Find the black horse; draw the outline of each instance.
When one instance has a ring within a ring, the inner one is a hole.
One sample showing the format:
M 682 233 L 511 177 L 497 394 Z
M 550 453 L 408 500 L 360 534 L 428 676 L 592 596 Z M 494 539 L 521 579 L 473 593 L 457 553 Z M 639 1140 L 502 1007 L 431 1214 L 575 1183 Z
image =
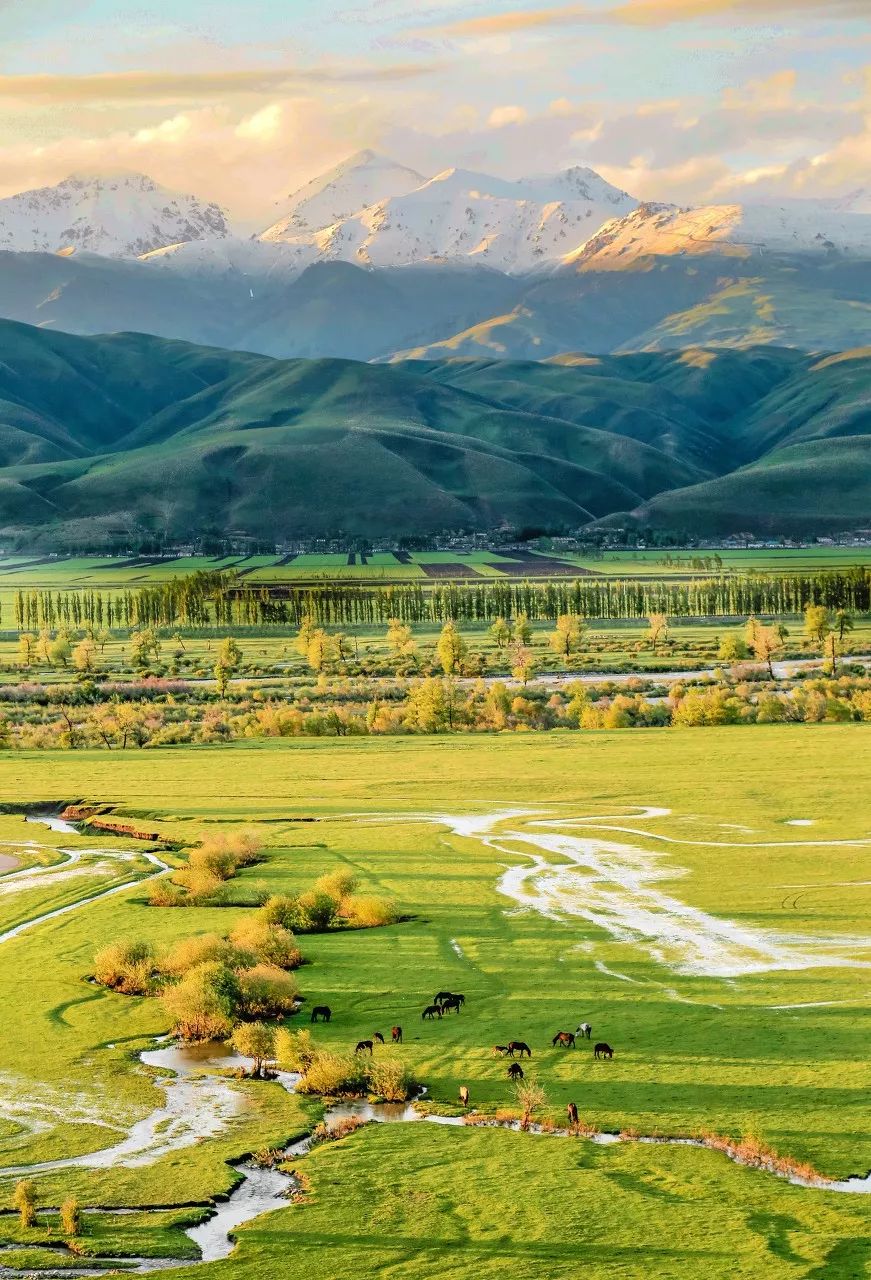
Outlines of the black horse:
M 425 1007 L 422 1013 L 422 1021 L 428 1018 L 431 1020 L 437 1016 L 440 1020 L 442 1017 L 442 1006 L 435 1004 Z
M 441 1008 L 444 1013 L 454 1009 L 458 1014 L 464 1001 L 463 996 L 452 995 L 441 1003 Z
M 310 1020 L 313 1024 L 319 1020 L 329 1023 L 331 1019 L 331 1010 L 329 1006 L 315 1006 L 312 1008 Z
M 513 1058 L 516 1052 L 521 1058 L 525 1054 L 531 1058 L 531 1048 L 524 1042 L 511 1040 L 507 1046 L 507 1053 Z
M 510 1065 L 507 1071 L 508 1077 L 513 1081 L 523 1080 L 524 1074 L 522 1067 L 516 1062 Z
M 373 1035 L 373 1040 L 383 1045 L 385 1042 L 383 1034 L 379 1032 L 375 1032 Z
M 370 1039 L 358 1041 L 354 1052 L 357 1053 L 368 1051 L 372 1057 L 373 1051 L 373 1041 Z
M 594 1058 L 612 1059 L 613 1055 L 613 1050 L 606 1042 L 599 1042 L 594 1047 Z

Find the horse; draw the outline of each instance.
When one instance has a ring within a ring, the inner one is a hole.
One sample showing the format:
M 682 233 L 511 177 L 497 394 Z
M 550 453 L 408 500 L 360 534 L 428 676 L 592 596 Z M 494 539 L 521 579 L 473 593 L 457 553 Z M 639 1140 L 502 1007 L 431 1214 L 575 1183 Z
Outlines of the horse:
M 561 1031 L 556 1034 L 552 1041 L 552 1047 L 560 1046 L 566 1048 L 570 1047 L 574 1048 L 576 1039 L 575 1034 Z
M 392 1027 L 391 1032 L 391 1039 L 394 1044 L 402 1044 L 402 1027 L 397 1025 Z
M 434 998 L 434 1003 L 439 1004 L 451 998 L 453 993 L 449 991 L 439 991 Z
M 329 1006 L 313 1006 L 310 1019 L 311 1023 L 315 1023 L 320 1019 L 325 1022 L 329 1023 L 331 1019 L 331 1010 Z
M 602 1042 L 595 1044 L 594 1051 L 594 1058 L 599 1059 L 600 1057 L 611 1060 L 613 1056 L 613 1050 L 607 1043 Z
M 373 1053 L 373 1042 L 370 1038 L 366 1040 L 362 1040 L 358 1042 L 354 1051 L 356 1054 L 362 1052 L 368 1051 L 372 1057 Z
M 436 1015 L 440 1020 L 442 1017 L 442 1009 L 440 1005 L 435 1004 L 425 1007 L 422 1013 L 422 1020 L 429 1018 L 431 1021 Z
M 569 1122 L 569 1125 L 573 1127 L 578 1125 L 578 1112 L 577 1105 L 573 1102 L 569 1102 L 567 1106 L 567 1114 Z
M 507 1051 L 513 1059 L 515 1052 L 518 1052 L 521 1058 L 525 1052 L 527 1056 L 531 1058 L 531 1048 L 524 1042 L 511 1040 L 507 1047 Z
M 524 1078 L 524 1073 L 522 1068 L 518 1063 L 514 1062 L 509 1067 L 507 1072 L 509 1079 L 515 1082 Z
M 576 1029 L 576 1035 L 580 1035 L 590 1040 L 592 1028 L 590 1024 L 586 1022 L 582 1022 Z
M 383 1034 L 379 1032 L 375 1032 L 373 1035 L 373 1040 L 383 1045 L 385 1042 Z
M 493 1055 L 496 1056 L 498 1055 L 504 1057 L 508 1052 L 508 1045 L 497 1045 L 493 1047 Z
M 445 1013 L 452 1009 L 459 1013 L 463 998 L 462 996 L 452 995 L 441 1003 L 441 1010 Z
M 467 1086 L 461 1086 L 459 1090 L 459 1099 L 465 1109 L 469 1107 L 469 1090 Z

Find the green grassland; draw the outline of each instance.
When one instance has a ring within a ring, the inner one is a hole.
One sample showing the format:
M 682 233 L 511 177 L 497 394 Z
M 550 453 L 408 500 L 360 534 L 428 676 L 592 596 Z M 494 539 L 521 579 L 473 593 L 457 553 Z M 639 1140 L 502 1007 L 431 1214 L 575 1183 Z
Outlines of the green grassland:
M 632 527 L 717 535 L 751 530 L 803 534 L 863 528 L 868 512 L 866 407 L 870 357 L 865 349 L 825 358 L 772 346 L 564 357 L 549 361 L 475 359 L 411 360 L 384 365 L 329 358 L 285 360 L 125 333 L 88 339 L 0 320 L 5 359 L 0 381 L 0 535 L 14 548 L 112 548 L 131 540 L 171 545 L 228 528 L 270 544 L 295 536 L 378 538 L 500 526 L 575 529 L 606 521 Z
M 366 932 L 305 937 L 301 988 L 312 1003 L 328 1002 L 336 1013 L 317 1041 L 340 1051 L 398 1021 L 406 1029 L 402 1053 L 437 1104 L 454 1104 L 459 1086 L 467 1083 L 475 1106 L 487 1110 L 513 1105 L 504 1062 L 490 1053 L 513 1035 L 533 1045 L 533 1066 L 557 1119 L 569 1100 L 598 1128 L 668 1134 L 754 1135 L 781 1153 L 841 1178 L 869 1167 L 868 969 L 838 966 L 749 972 L 729 979 L 675 971 L 636 943 L 583 919 L 520 910 L 495 887 L 506 866 L 529 861 L 519 844 L 497 849 L 448 831 L 437 815 L 527 808 L 640 829 L 631 815 L 640 804 L 671 809 L 636 834 L 594 833 L 660 855 L 665 892 L 698 910 L 754 931 L 803 940 L 854 939 L 854 959 L 869 959 L 868 814 L 856 801 L 871 783 L 863 726 L 759 727 L 753 733 L 551 735 L 547 739 L 351 740 L 112 754 L 16 753 L 3 760 L 0 801 L 59 803 L 83 797 L 114 802 L 121 811 L 189 844 L 210 830 L 254 827 L 265 837 L 268 858 L 238 878 L 240 901 L 258 890 L 295 892 L 334 867 L 352 868 L 363 888 L 393 897 L 410 921 Z M 215 1274 L 332 1277 L 355 1270 L 411 1277 L 493 1275 L 512 1266 L 548 1275 L 700 1276 L 714 1274 L 845 1278 L 869 1274 L 865 1200 L 793 1186 L 689 1147 L 608 1146 L 485 1130 L 442 1130 L 427 1125 L 368 1128 L 303 1160 L 310 1199 L 240 1230 L 240 1248 Z M 0 1042 L 0 1077 L 15 1098 L 39 1098 L 47 1128 L 0 1122 L 0 1165 L 71 1155 L 117 1141 L 96 1121 L 138 1119 L 161 1102 L 134 1055 L 166 1028 L 159 1002 L 113 995 L 85 983 L 94 950 L 106 939 L 147 936 L 162 944 L 194 932 L 226 929 L 243 908 L 151 909 L 140 885 L 47 922 L 3 944 L 0 997 L 9 1029 Z M 275 1085 L 239 1084 L 244 1109 L 220 1135 L 139 1168 L 65 1169 L 38 1179 L 44 1204 L 73 1191 L 89 1205 L 190 1203 L 228 1189 L 234 1177 L 225 1160 L 301 1133 L 318 1113 Z M 568 1052 L 550 1048 L 550 1037 L 584 1018 L 616 1048 L 614 1062 L 593 1062 L 589 1046 Z M 422 1024 L 419 1011 L 438 988 L 463 990 L 468 1002 L 460 1016 Z M 0 816 L 0 840 L 21 839 L 20 816 Z M 95 847 L 95 837 L 45 837 L 45 843 Z

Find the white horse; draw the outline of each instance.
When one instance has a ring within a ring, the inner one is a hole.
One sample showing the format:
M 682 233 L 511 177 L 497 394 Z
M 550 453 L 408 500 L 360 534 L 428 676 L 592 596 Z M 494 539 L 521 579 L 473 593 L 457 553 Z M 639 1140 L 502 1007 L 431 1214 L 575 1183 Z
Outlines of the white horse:
M 576 1035 L 585 1037 L 586 1039 L 590 1039 L 592 1029 L 591 1024 L 583 1021 L 576 1029 Z

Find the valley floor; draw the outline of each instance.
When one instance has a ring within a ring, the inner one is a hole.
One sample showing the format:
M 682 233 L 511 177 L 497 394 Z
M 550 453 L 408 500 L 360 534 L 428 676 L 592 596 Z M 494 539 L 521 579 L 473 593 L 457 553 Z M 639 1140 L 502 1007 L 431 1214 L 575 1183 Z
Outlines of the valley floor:
M 156 1120 L 169 1095 L 139 1056 L 168 1028 L 159 1001 L 117 995 L 86 983 L 96 948 L 117 938 L 149 937 L 158 944 L 233 925 L 241 907 L 149 907 L 142 882 L 158 870 L 134 841 L 77 836 L 22 822 L 21 806 L 94 799 L 187 846 L 216 831 L 256 829 L 265 840 L 267 860 L 239 874 L 240 890 L 294 894 L 326 870 L 351 869 L 365 892 L 388 895 L 409 919 L 389 927 L 302 938 L 307 963 L 298 974 L 307 1003 L 332 1006 L 333 1022 L 314 1028 L 317 1043 L 343 1053 L 374 1032 L 402 1024 L 406 1042 L 375 1052 L 407 1061 L 439 1110 L 456 1114 L 459 1086 L 470 1087 L 472 1108 L 491 1114 L 518 1104 L 494 1044 L 526 1039 L 534 1056 L 523 1067 L 546 1091 L 539 1117 L 562 1124 L 570 1100 L 590 1128 L 628 1135 L 721 1136 L 762 1146 L 834 1180 L 867 1173 L 871 947 L 871 764 L 865 725 L 846 724 L 664 734 L 653 731 L 488 738 L 301 740 L 136 752 L 5 752 L 0 767 L 0 856 L 19 860 L 0 873 L 0 996 L 8 1031 L 0 1042 L 0 1167 L 6 1203 L 14 1178 L 36 1162 L 78 1161 L 37 1175 L 39 1203 L 51 1207 L 73 1193 L 88 1207 L 83 1244 L 90 1254 L 195 1258 L 185 1227 L 203 1214 L 197 1206 L 231 1189 L 238 1176 L 227 1161 L 285 1144 L 317 1121 L 321 1105 L 274 1084 L 204 1082 L 191 1095 L 208 1111 L 210 1093 L 236 1099 L 232 1107 Z M 298 1159 L 306 1198 L 241 1227 L 232 1257 L 171 1274 L 328 1280 L 349 1274 L 463 1278 L 504 1274 L 655 1277 L 761 1276 L 845 1280 L 871 1275 L 866 1196 L 800 1186 L 699 1147 L 561 1140 L 488 1128 L 400 1124 L 367 1127 Z M 0 1213 L 0 1272 L 69 1264 L 49 1214 L 31 1237 Z M 466 994 L 460 1015 L 423 1023 L 419 1012 L 441 988 Z M 567 1051 L 550 1046 L 553 1035 L 591 1021 L 594 1040 Z M 614 1047 L 614 1061 L 594 1061 L 591 1044 L 602 1038 Z M 162 1211 L 114 1217 L 104 1210 L 121 1206 Z

